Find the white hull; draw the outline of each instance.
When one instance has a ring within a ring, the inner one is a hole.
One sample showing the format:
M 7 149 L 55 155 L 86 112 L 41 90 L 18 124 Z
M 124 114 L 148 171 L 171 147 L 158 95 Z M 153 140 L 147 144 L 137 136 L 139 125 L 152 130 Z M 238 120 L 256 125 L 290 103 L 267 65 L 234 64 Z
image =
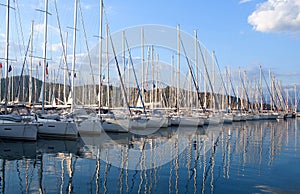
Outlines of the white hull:
M 254 116 L 255 115 L 249 114 L 245 114 L 244 116 L 247 122 L 248 121 L 252 121 Z
M 233 122 L 237 122 L 241 121 L 242 117 L 241 119 L 242 115 L 240 114 L 233 114 Z
M 106 119 L 106 120 L 102 122 L 102 127 L 104 131 L 111 132 L 129 132 L 129 120 L 125 119 Z
M 84 115 L 80 115 L 82 116 L 75 117 L 75 122 L 79 133 L 82 134 L 86 133 L 87 134 L 100 134 L 103 130 L 100 118 L 99 118 L 96 116 Z
M 22 123 L 24 122 L 16 123 L 12 123 L 14 122 L 8 123 L 3 123 L 3 121 L 0 125 L 0 138 L 7 139 L 24 140 L 35 141 L 37 138 L 37 128 L 36 124 L 30 123 Z
M 204 124 L 207 125 L 217 125 L 223 122 L 223 120 L 220 115 L 209 115 L 209 117 L 205 120 Z
M 224 114 L 223 118 L 223 122 L 226 124 L 229 124 L 233 122 L 233 116 L 234 118 L 233 114 Z
M 199 126 L 203 126 L 204 124 L 204 120 L 202 118 L 198 117 L 181 117 L 180 120 L 180 124 L 178 125 L 183 126 L 194 126 L 198 127 Z
M 276 120 L 278 116 L 278 114 L 268 113 L 260 113 L 260 119 L 263 120 Z
M 168 127 L 168 118 L 166 117 L 159 117 L 152 116 L 148 117 L 149 120 L 147 121 L 146 128 L 164 128 Z
M 178 126 L 180 123 L 180 119 L 181 121 L 180 117 L 176 116 L 172 116 L 171 119 L 171 125 L 176 126 Z
M 77 138 L 78 136 L 78 130 L 76 125 L 75 122 L 64 121 L 40 120 L 37 122 L 38 130 L 38 135 L 41 136 L 48 137 L 67 138 Z
M 146 129 L 147 127 L 148 119 L 144 118 L 136 117 L 138 118 L 134 118 L 130 119 L 130 129 Z
M 252 121 L 253 120 L 256 120 L 254 121 L 260 120 L 260 115 L 258 114 L 254 114 L 253 117 Z
M 85 120 L 83 121 L 76 121 L 76 125 L 79 133 L 82 134 L 86 133 L 87 134 L 100 134 L 103 130 L 101 122 L 96 120 Z

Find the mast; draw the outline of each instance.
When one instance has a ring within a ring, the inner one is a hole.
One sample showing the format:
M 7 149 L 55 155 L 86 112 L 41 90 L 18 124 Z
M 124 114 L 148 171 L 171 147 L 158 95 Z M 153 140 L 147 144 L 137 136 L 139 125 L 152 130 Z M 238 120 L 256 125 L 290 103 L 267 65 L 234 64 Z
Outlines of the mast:
M 47 61 L 46 57 L 47 45 L 47 30 L 48 14 L 48 0 L 45 0 L 45 4 L 44 25 L 44 40 L 43 61 L 43 65 L 42 82 L 42 92 L 41 90 L 42 96 L 42 113 L 45 113 L 45 108 L 44 110 L 45 104 L 45 88 L 46 74 L 45 76 L 46 69 L 46 65 Z
M 212 53 L 212 88 L 215 88 L 215 67 L 214 54 L 214 50 Z M 215 111 L 215 101 L 216 99 L 214 97 L 215 95 L 212 89 L 211 91 L 211 97 L 210 95 L 211 99 L 211 107 L 213 111 L 214 113 Z
M 10 0 L 7 0 L 6 19 L 6 43 L 5 60 L 5 92 L 4 96 L 5 100 L 5 114 L 7 114 L 7 109 L 8 97 L 8 80 L 9 82 L 8 74 L 8 70 L 9 66 L 8 62 L 9 50 L 9 22 Z
M 273 103 L 274 103 L 272 99 L 273 94 L 272 91 L 272 84 L 271 75 L 271 71 L 269 67 L 269 77 L 271 90 L 270 93 L 270 109 L 272 112 L 273 108 Z
M 64 87 L 63 91 L 64 103 L 66 106 L 67 102 L 66 88 L 66 84 L 67 74 L 68 68 L 67 57 L 65 57 L 65 62 L 64 77 Z M 67 50 L 68 36 L 68 32 L 66 32 L 65 48 L 65 55 L 67 55 Z
M 206 110 L 207 106 L 207 78 L 206 80 L 207 76 L 206 74 L 204 75 L 203 76 L 203 80 L 204 94 L 204 107 Z M 204 55 L 203 60 L 205 66 L 206 63 L 206 50 L 204 50 L 204 54 L 202 55 Z M 205 69 L 204 67 L 203 71 L 203 73 Z
M 110 107 L 110 76 L 109 72 L 110 74 L 109 70 L 110 72 L 109 65 L 109 60 L 108 45 L 109 40 L 108 38 L 109 34 L 108 29 L 108 24 L 106 24 L 106 38 L 107 36 L 106 41 L 106 55 L 107 71 L 107 88 L 106 86 L 107 92 L 107 97 L 106 101 L 108 110 Z M 121 77 L 120 79 L 122 79 Z
M 175 88 L 174 86 L 175 86 L 174 82 L 175 70 L 174 58 L 174 54 L 172 54 L 171 61 L 172 71 L 171 80 L 171 84 L 169 96 L 170 102 L 170 107 L 171 109 L 174 105 L 174 96 L 173 98 L 174 93 L 173 92 Z
M 177 70 L 177 85 L 176 100 L 177 109 L 177 113 L 179 116 L 179 111 L 180 105 L 179 101 L 180 91 L 180 26 L 178 23 L 177 30 L 178 42 L 178 46 L 177 50 L 178 49 Z
M 125 63 L 126 65 L 125 54 L 125 31 L 122 31 L 122 57 L 123 73 L 123 82 L 124 84 L 126 80 L 125 79 L 126 72 L 125 72 L 126 70 L 125 65 L 126 67 Z M 125 104 L 125 100 L 122 98 L 123 102 L 122 100 L 123 107 Z M 129 87 L 129 81 L 128 83 L 128 89 Z M 130 95 L 130 92 L 128 92 L 128 95 Z M 129 67 L 128 68 L 129 70 Z M 122 97 L 122 94 L 121 95 Z
M 30 72 L 29 79 L 29 104 L 33 103 L 32 102 L 32 93 L 33 89 L 32 84 L 32 74 L 33 58 L 33 40 L 34 24 L 34 20 L 32 20 L 31 30 L 31 34 L 30 49 L 31 56 L 30 57 L 30 70 L 29 74 Z
M 262 84 L 262 67 L 260 64 L 260 98 L 261 96 L 260 101 L 260 110 L 263 111 L 263 99 Z
M 124 85 L 120 69 L 118 62 L 117 57 L 113 43 L 113 41 L 111 36 L 109 33 L 109 37 L 106 38 L 110 38 L 112 51 L 114 56 L 115 62 L 117 67 L 118 75 L 120 80 L 119 80 L 121 84 L 121 88 L 123 93 L 123 96 L 125 100 L 125 102 L 127 106 L 128 112 L 130 116 L 132 115 L 130 109 L 127 96 Z
M 244 101 L 244 94 L 243 87 L 243 83 L 241 75 L 240 66 L 238 69 L 238 73 L 240 80 L 240 88 L 239 86 L 240 92 L 240 107 L 241 111 L 243 111 L 245 107 L 244 106 L 243 99 Z
M 102 33 L 103 17 L 103 0 L 100 0 L 100 15 L 99 32 L 99 36 L 100 40 L 99 45 L 99 98 L 98 96 L 99 102 L 99 115 L 100 113 L 102 97 L 102 93 L 101 89 L 102 85 L 102 35 L 103 31 Z
M 155 101 L 154 106 L 155 104 L 155 108 L 157 108 L 156 104 L 158 101 L 158 71 L 159 59 L 159 55 L 157 52 L 156 57 L 156 69 L 155 67 L 156 71 L 156 76 L 155 80 L 156 78 L 155 85 Z
M 145 69 L 144 65 L 145 67 L 144 52 L 144 29 L 142 26 L 141 31 L 141 41 L 142 47 L 141 49 L 142 57 L 141 61 L 142 59 L 142 79 L 141 84 L 142 96 L 142 100 L 145 101 L 144 92 L 144 81 L 145 79 L 144 74 L 145 70 L 143 69 Z
M 76 42 L 77 20 L 77 7 L 78 3 L 77 0 L 75 0 L 74 11 L 74 21 L 73 38 L 73 52 L 72 69 L 72 77 L 71 82 L 72 86 L 71 93 L 72 91 L 71 97 L 72 95 L 71 111 L 73 111 L 75 103 L 75 67 L 76 55 L 75 57 L 76 51 Z
M 294 95 L 295 99 L 295 103 L 294 112 L 297 113 L 297 100 L 296 87 L 296 82 L 294 85 L 294 93 L 295 97 Z
M 199 84 L 199 71 L 198 56 L 197 41 L 197 30 L 194 30 L 194 42 L 195 46 L 194 44 L 195 54 L 195 58 L 196 74 L 196 82 L 198 86 Z M 199 102 L 200 101 L 196 100 L 196 109 L 200 108 L 199 107 Z
M 11 95 L 11 101 L 14 101 L 14 69 L 12 69 L 11 83 L 11 92 L 12 90 Z
M 151 48 L 152 52 L 151 64 L 152 66 L 152 84 L 151 82 L 152 87 L 151 94 L 151 98 L 150 103 L 151 101 L 151 108 L 153 112 L 154 108 L 154 88 L 155 90 L 154 83 L 154 47 L 152 44 L 152 50 Z

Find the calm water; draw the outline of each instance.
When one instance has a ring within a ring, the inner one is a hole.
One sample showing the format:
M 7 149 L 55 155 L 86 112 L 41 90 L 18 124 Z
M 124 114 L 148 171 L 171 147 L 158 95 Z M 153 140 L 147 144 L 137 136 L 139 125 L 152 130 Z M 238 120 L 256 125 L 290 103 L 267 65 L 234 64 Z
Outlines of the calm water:
M 181 128 L 172 128 L 148 131 L 148 135 L 120 134 L 105 134 L 90 136 L 83 136 L 77 141 L 40 139 L 36 142 L 14 142 L 0 141 L 0 193 L 152 193 L 291 193 L 300 193 L 300 134 L 299 130 L 300 120 L 293 119 L 285 121 L 270 121 L 237 123 L 216 127 L 211 126 L 197 129 Z

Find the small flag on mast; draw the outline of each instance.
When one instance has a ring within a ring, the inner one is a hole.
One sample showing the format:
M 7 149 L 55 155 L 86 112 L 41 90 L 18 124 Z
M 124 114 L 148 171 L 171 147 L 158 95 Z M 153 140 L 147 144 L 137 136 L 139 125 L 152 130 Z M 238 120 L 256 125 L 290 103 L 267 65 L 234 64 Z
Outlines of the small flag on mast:
M 46 70 L 46 75 L 48 75 L 48 61 L 46 67 L 46 68 L 45 72 Z

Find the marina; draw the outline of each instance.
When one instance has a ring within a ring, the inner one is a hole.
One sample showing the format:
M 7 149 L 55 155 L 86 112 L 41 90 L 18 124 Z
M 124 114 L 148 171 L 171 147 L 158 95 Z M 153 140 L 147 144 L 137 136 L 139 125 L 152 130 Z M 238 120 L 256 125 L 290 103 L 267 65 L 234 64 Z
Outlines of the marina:
M 18 1 L 0 2 L 0 15 L 6 13 L 0 26 L 5 26 L 5 33 L 0 33 L 2 43 L 0 53 L 0 193 L 296 193 L 300 191 L 299 181 L 300 169 L 297 165 L 300 160 L 299 130 L 300 124 L 300 92 L 296 70 L 284 77 L 279 66 L 269 66 L 269 62 L 251 58 L 251 67 L 228 64 L 228 55 L 232 60 L 239 57 L 239 53 L 221 49 L 217 52 L 202 43 L 208 38 L 196 25 L 192 29 L 184 27 L 185 23 L 176 25 L 144 24 L 116 29 L 110 18 L 113 13 L 103 0 L 88 6 L 84 0 L 74 0 L 72 6 L 56 0 L 44 0 L 30 7 L 35 11 L 22 9 Z M 28 15 L 32 18 L 29 31 Z M 239 5 L 251 2 L 240 0 Z M 88 11 L 93 9 L 93 16 Z

